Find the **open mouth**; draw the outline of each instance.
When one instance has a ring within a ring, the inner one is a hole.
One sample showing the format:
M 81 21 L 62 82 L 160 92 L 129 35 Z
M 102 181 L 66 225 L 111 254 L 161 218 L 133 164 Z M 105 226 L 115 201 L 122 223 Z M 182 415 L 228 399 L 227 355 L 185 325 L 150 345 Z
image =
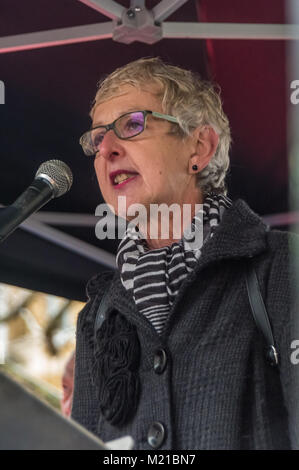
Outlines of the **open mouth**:
M 130 181 L 138 175 L 138 173 L 134 172 L 128 172 L 124 170 L 119 170 L 115 172 L 112 172 L 110 175 L 111 183 L 112 181 L 113 186 L 118 187 L 122 186 L 126 183 Z

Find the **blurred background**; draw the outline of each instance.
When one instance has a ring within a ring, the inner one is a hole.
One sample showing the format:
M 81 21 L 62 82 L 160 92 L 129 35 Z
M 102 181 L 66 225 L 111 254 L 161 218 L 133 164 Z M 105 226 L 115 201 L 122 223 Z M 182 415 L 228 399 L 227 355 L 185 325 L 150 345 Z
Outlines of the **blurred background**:
M 26 388 L 59 410 L 63 390 L 62 377 L 66 364 L 75 348 L 75 329 L 78 312 L 84 305 L 80 302 L 4 284 L 0 284 L 0 368 L 22 383 Z

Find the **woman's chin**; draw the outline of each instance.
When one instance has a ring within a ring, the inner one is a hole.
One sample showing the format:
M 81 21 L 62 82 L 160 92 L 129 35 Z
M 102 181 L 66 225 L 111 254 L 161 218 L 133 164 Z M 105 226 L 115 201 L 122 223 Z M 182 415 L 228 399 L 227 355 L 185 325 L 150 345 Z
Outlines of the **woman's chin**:
M 138 216 L 142 218 L 147 216 L 147 212 L 149 204 L 147 200 L 143 197 L 145 196 L 141 194 L 139 198 L 137 194 L 134 194 L 134 196 L 127 195 L 123 196 L 119 196 L 113 205 L 114 209 L 116 213 L 119 217 L 126 218 L 127 220 L 131 220 Z

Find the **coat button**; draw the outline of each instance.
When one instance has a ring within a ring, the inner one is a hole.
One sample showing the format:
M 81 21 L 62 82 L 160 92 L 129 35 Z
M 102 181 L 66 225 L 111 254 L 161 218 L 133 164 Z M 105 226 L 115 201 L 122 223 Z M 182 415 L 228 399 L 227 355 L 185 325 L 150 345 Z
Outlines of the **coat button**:
M 154 369 L 155 373 L 160 374 L 162 374 L 164 371 L 166 367 L 167 363 L 167 355 L 165 350 L 164 349 L 160 349 L 156 351 L 154 357 Z
M 159 448 L 162 444 L 164 440 L 165 436 L 165 429 L 163 425 L 159 422 L 154 422 L 150 427 L 148 433 L 147 441 L 150 446 L 155 449 Z

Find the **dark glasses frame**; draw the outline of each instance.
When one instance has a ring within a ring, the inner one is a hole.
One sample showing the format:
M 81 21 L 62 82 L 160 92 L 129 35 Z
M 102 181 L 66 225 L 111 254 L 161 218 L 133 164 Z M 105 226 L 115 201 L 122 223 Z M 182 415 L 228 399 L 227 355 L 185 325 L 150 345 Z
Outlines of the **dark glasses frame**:
M 149 114 L 156 118 L 166 120 L 178 124 L 178 119 L 172 116 L 149 110 L 138 110 L 134 111 L 128 112 L 120 116 L 111 123 L 106 125 L 102 125 L 96 126 L 83 134 L 80 139 L 79 142 L 86 156 L 91 156 L 95 155 L 98 151 L 91 150 L 92 146 L 91 144 L 90 133 L 95 130 L 101 128 L 106 129 L 105 135 L 109 130 L 113 130 L 115 134 L 119 139 L 124 140 L 128 140 L 142 133 L 146 128 L 146 121 Z M 125 137 L 120 136 L 117 130 L 116 125 L 117 121 L 128 115 L 134 114 L 135 113 L 142 113 L 144 118 L 144 125 L 142 130 L 131 136 Z

